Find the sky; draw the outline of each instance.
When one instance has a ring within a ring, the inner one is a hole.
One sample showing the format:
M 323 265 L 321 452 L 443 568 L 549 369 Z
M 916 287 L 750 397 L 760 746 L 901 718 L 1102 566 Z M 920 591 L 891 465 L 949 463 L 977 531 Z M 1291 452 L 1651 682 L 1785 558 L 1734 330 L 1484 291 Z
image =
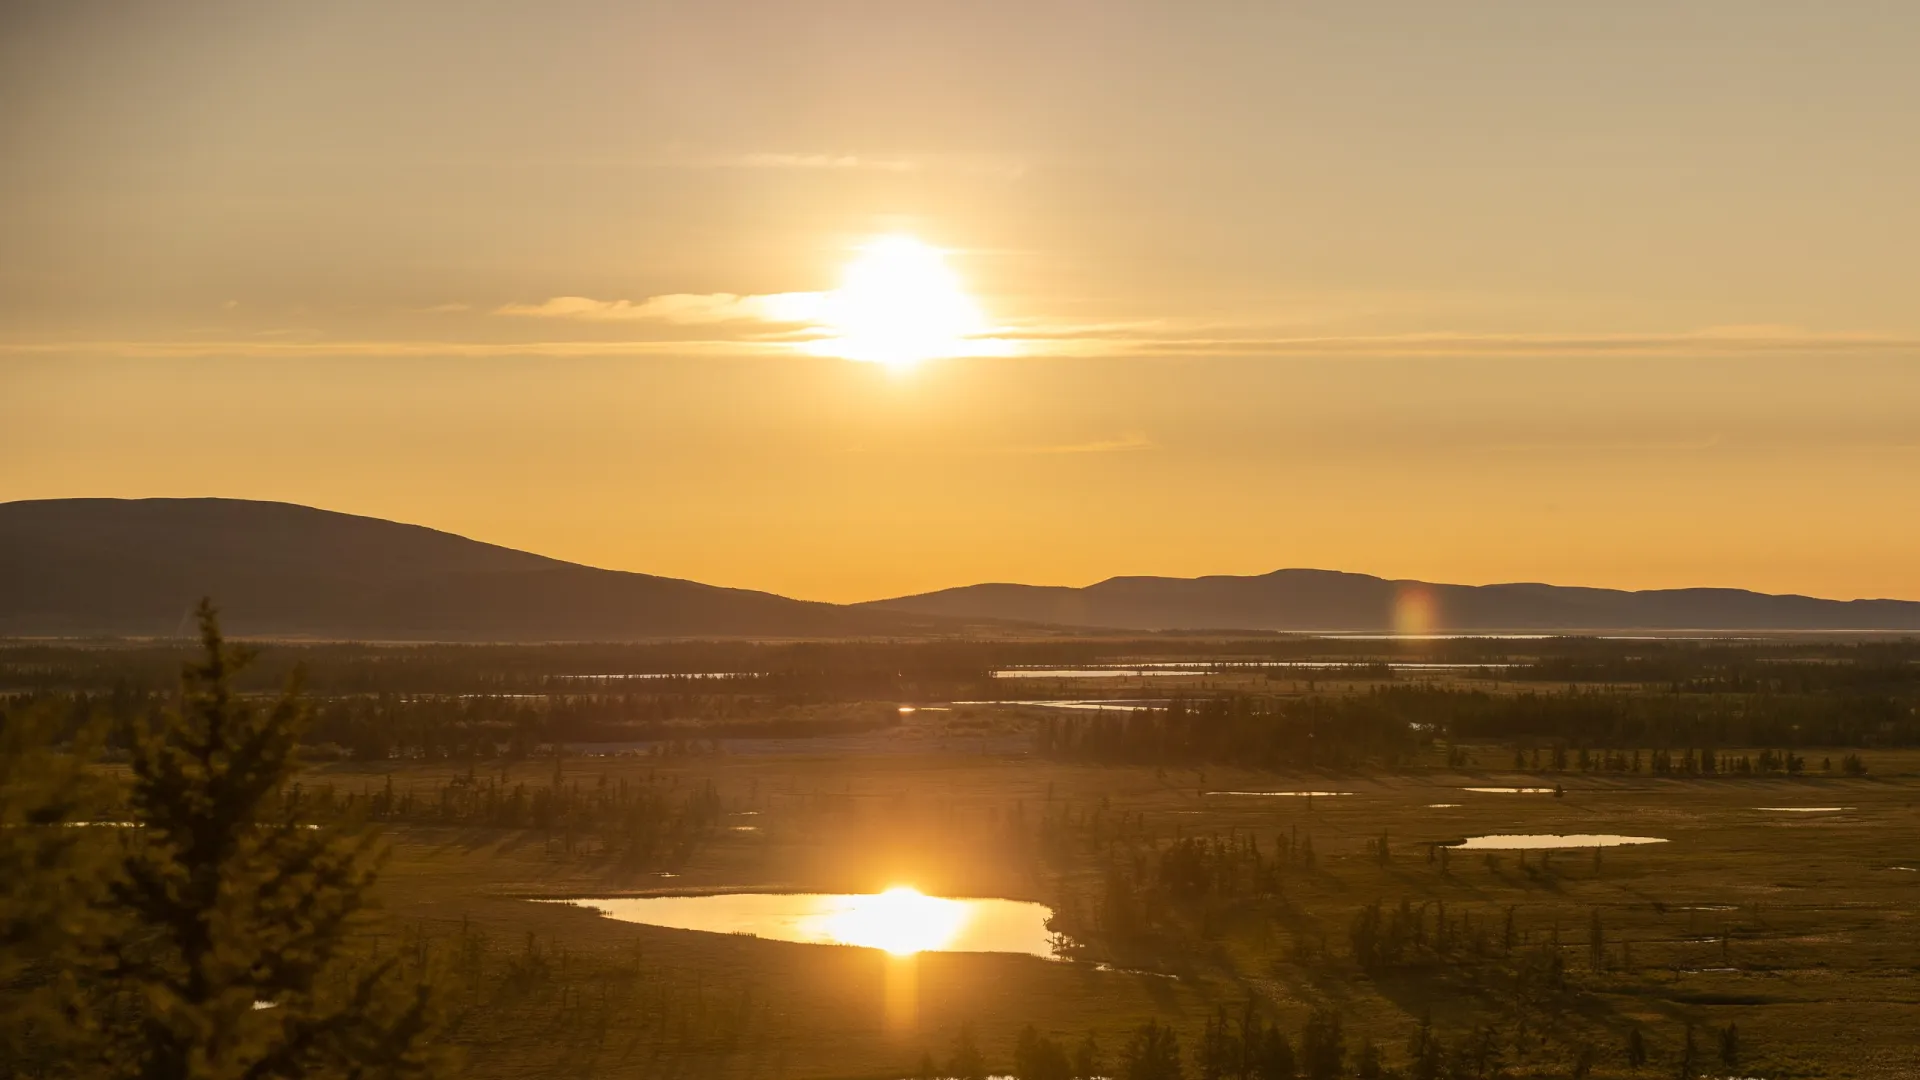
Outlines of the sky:
M 0 499 L 211 495 L 283 500 L 412 522 L 581 562 L 843 602 L 987 581 L 1082 585 L 1117 574 L 1241 574 L 1304 566 L 1465 583 L 1523 580 L 1630 588 L 1717 585 L 1833 597 L 1920 596 L 1920 4 L 1888 2 L 1122 2 L 362 2 L 16 0 L 0 6 Z

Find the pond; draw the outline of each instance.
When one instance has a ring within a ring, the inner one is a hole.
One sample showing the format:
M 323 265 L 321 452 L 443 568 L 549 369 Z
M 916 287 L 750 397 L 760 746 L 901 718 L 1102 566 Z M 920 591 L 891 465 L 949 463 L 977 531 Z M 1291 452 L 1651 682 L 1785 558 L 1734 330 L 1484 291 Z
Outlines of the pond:
M 1283 661 L 1161 662 L 1133 664 L 1093 665 L 1074 668 L 1016 667 L 993 670 L 990 676 L 997 679 L 1073 679 L 1224 675 L 1242 671 L 1295 671 L 1313 674 L 1367 674 L 1370 670 L 1384 668 L 1399 672 L 1445 671 L 1506 669 L 1518 666 L 1511 663 L 1460 663 L 1387 661 L 1355 659 L 1343 661 Z
M 1053 958 L 1052 936 L 1045 924 L 1052 910 L 1038 903 L 991 898 L 956 898 L 928 896 L 908 887 L 897 887 L 875 894 L 750 893 L 640 897 L 590 898 L 556 901 L 584 907 L 616 920 L 674 929 L 753 936 L 780 941 L 875 948 L 902 955 L 924 952 L 1006 952 Z
M 1655 844 L 1669 842 L 1664 838 L 1610 834 L 1492 834 L 1474 837 L 1447 845 L 1456 849 L 1479 850 L 1583 849 L 1588 848 Z
M 1477 793 L 1549 794 L 1553 792 L 1554 788 L 1544 787 L 1491 786 L 1493 787 L 1465 787 L 1461 790 Z
M 1350 796 L 1355 793 L 1338 791 L 1253 791 L 1221 790 L 1204 792 L 1209 796 L 1249 796 L 1272 797 L 1327 797 Z
M 1065 700 L 1047 699 L 1037 700 L 954 701 L 953 706 L 1019 706 L 1091 711 L 1143 712 L 1167 708 L 1169 700 L 1119 699 L 1077 699 Z
M 1757 807 L 1752 809 L 1763 812 L 1816 813 L 1841 812 L 1854 810 L 1854 807 L 1832 806 L 1822 806 L 1820 807 Z

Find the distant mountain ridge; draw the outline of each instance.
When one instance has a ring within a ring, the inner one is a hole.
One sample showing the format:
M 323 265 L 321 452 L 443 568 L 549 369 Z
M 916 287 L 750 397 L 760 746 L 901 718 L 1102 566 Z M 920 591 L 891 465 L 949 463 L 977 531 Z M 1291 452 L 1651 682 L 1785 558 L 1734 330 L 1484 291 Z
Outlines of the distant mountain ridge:
M 424 527 L 282 503 L 227 499 L 68 499 L 0 503 L 0 634 L 20 636 L 163 636 L 178 633 L 196 599 L 210 594 L 222 607 L 226 629 L 240 635 L 407 641 L 625 640 L 666 637 L 842 637 L 923 632 L 945 620 L 806 601 L 670 578 L 593 568 L 481 542 Z
M 1260 576 L 1116 577 L 1082 588 L 1001 584 L 983 584 L 871 602 L 867 607 L 926 615 L 1015 620 L 1141 631 L 1202 630 L 1392 632 L 1700 630 L 1704 631 L 1833 630 L 1920 631 L 1920 602 L 1892 600 L 1841 601 L 1713 588 L 1631 591 L 1525 583 L 1472 586 L 1385 579 L 1368 575 L 1311 569 L 1284 569 Z
M 1545 632 L 1660 630 L 1833 630 L 1920 631 L 1920 601 L 1838 601 L 1725 589 L 1625 591 L 1525 583 L 1476 586 L 1433 584 L 1322 570 L 1281 570 L 1261 576 L 1117 577 L 1084 588 L 983 584 L 854 605 L 819 603 L 671 578 L 583 566 L 423 527 L 283 503 L 228 499 L 68 499 L 0 503 L 0 636 L 167 636 L 183 632 L 191 606 L 205 594 L 221 603 L 228 630 L 239 635 L 382 641 L 614 641 L 677 637 L 839 637 L 944 635 L 1021 624 L 1106 630 Z

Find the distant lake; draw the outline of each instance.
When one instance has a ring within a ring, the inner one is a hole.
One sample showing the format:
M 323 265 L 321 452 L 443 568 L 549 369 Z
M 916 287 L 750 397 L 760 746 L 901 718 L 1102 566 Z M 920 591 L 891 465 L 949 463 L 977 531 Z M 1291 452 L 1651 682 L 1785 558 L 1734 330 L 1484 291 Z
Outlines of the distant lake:
M 1488 787 L 1465 787 L 1461 790 L 1477 793 L 1517 794 L 1551 794 L 1554 789 L 1547 787 L 1496 786 Z
M 1384 667 L 1394 671 L 1439 671 L 1513 668 L 1515 664 L 1507 663 L 1459 663 L 1350 660 L 1328 661 L 1286 661 L 1158 662 L 1127 665 L 1086 665 L 1072 668 L 1014 667 L 993 670 L 992 677 L 1000 679 L 1066 679 L 1195 676 L 1232 673 L 1251 670 L 1287 670 L 1337 673 Z
M 1669 842 L 1664 838 L 1610 834 L 1494 834 L 1472 837 L 1458 843 L 1447 845 L 1459 850 L 1514 850 L 1586 848 L 1658 844 Z
M 1250 791 L 1221 790 L 1204 792 L 1209 796 L 1255 796 L 1278 797 L 1324 797 L 1351 796 L 1354 792 L 1300 790 L 1301 791 Z
M 1004 952 L 1053 958 L 1052 937 L 1045 924 L 1052 910 L 1039 903 L 991 898 L 955 898 L 924 895 L 911 888 L 897 887 L 878 894 L 736 893 L 687 896 L 591 898 L 560 901 L 591 909 L 616 920 L 674 929 L 753 936 L 779 941 L 875 948 L 902 955 L 920 952 Z
M 1084 699 L 1080 700 L 1013 700 L 991 701 L 954 701 L 953 706 L 1022 706 L 1087 711 L 1112 711 L 1135 712 L 1167 708 L 1171 700 L 1119 699 Z

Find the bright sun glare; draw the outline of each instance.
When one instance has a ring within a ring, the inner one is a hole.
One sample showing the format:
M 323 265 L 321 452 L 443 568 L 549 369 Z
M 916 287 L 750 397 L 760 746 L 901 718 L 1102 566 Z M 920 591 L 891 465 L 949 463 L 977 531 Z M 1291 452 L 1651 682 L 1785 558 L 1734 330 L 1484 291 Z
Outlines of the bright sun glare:
M 811 352 L 904 369 L 930 359 L 1003 351 L 1001 343 L 981 338 L 987 328 L 982 312 L 945 261 L 945 253 L 910 236 L 894 235 L 878 238 L 860 247 L 858 257 L 845 268 L 840 288 L 821 297 L 820 323 L 834 335 L 810 344 Z
M 952 940 L 967 918 L 967 906 L 959 901 L 924 895 L 912 887 L 896 886 L 876 895 L 852 898 L 847 907 L 826 920 L 826 931 L 840 944 L 877 948 L 899 956 L 941 947 Z

